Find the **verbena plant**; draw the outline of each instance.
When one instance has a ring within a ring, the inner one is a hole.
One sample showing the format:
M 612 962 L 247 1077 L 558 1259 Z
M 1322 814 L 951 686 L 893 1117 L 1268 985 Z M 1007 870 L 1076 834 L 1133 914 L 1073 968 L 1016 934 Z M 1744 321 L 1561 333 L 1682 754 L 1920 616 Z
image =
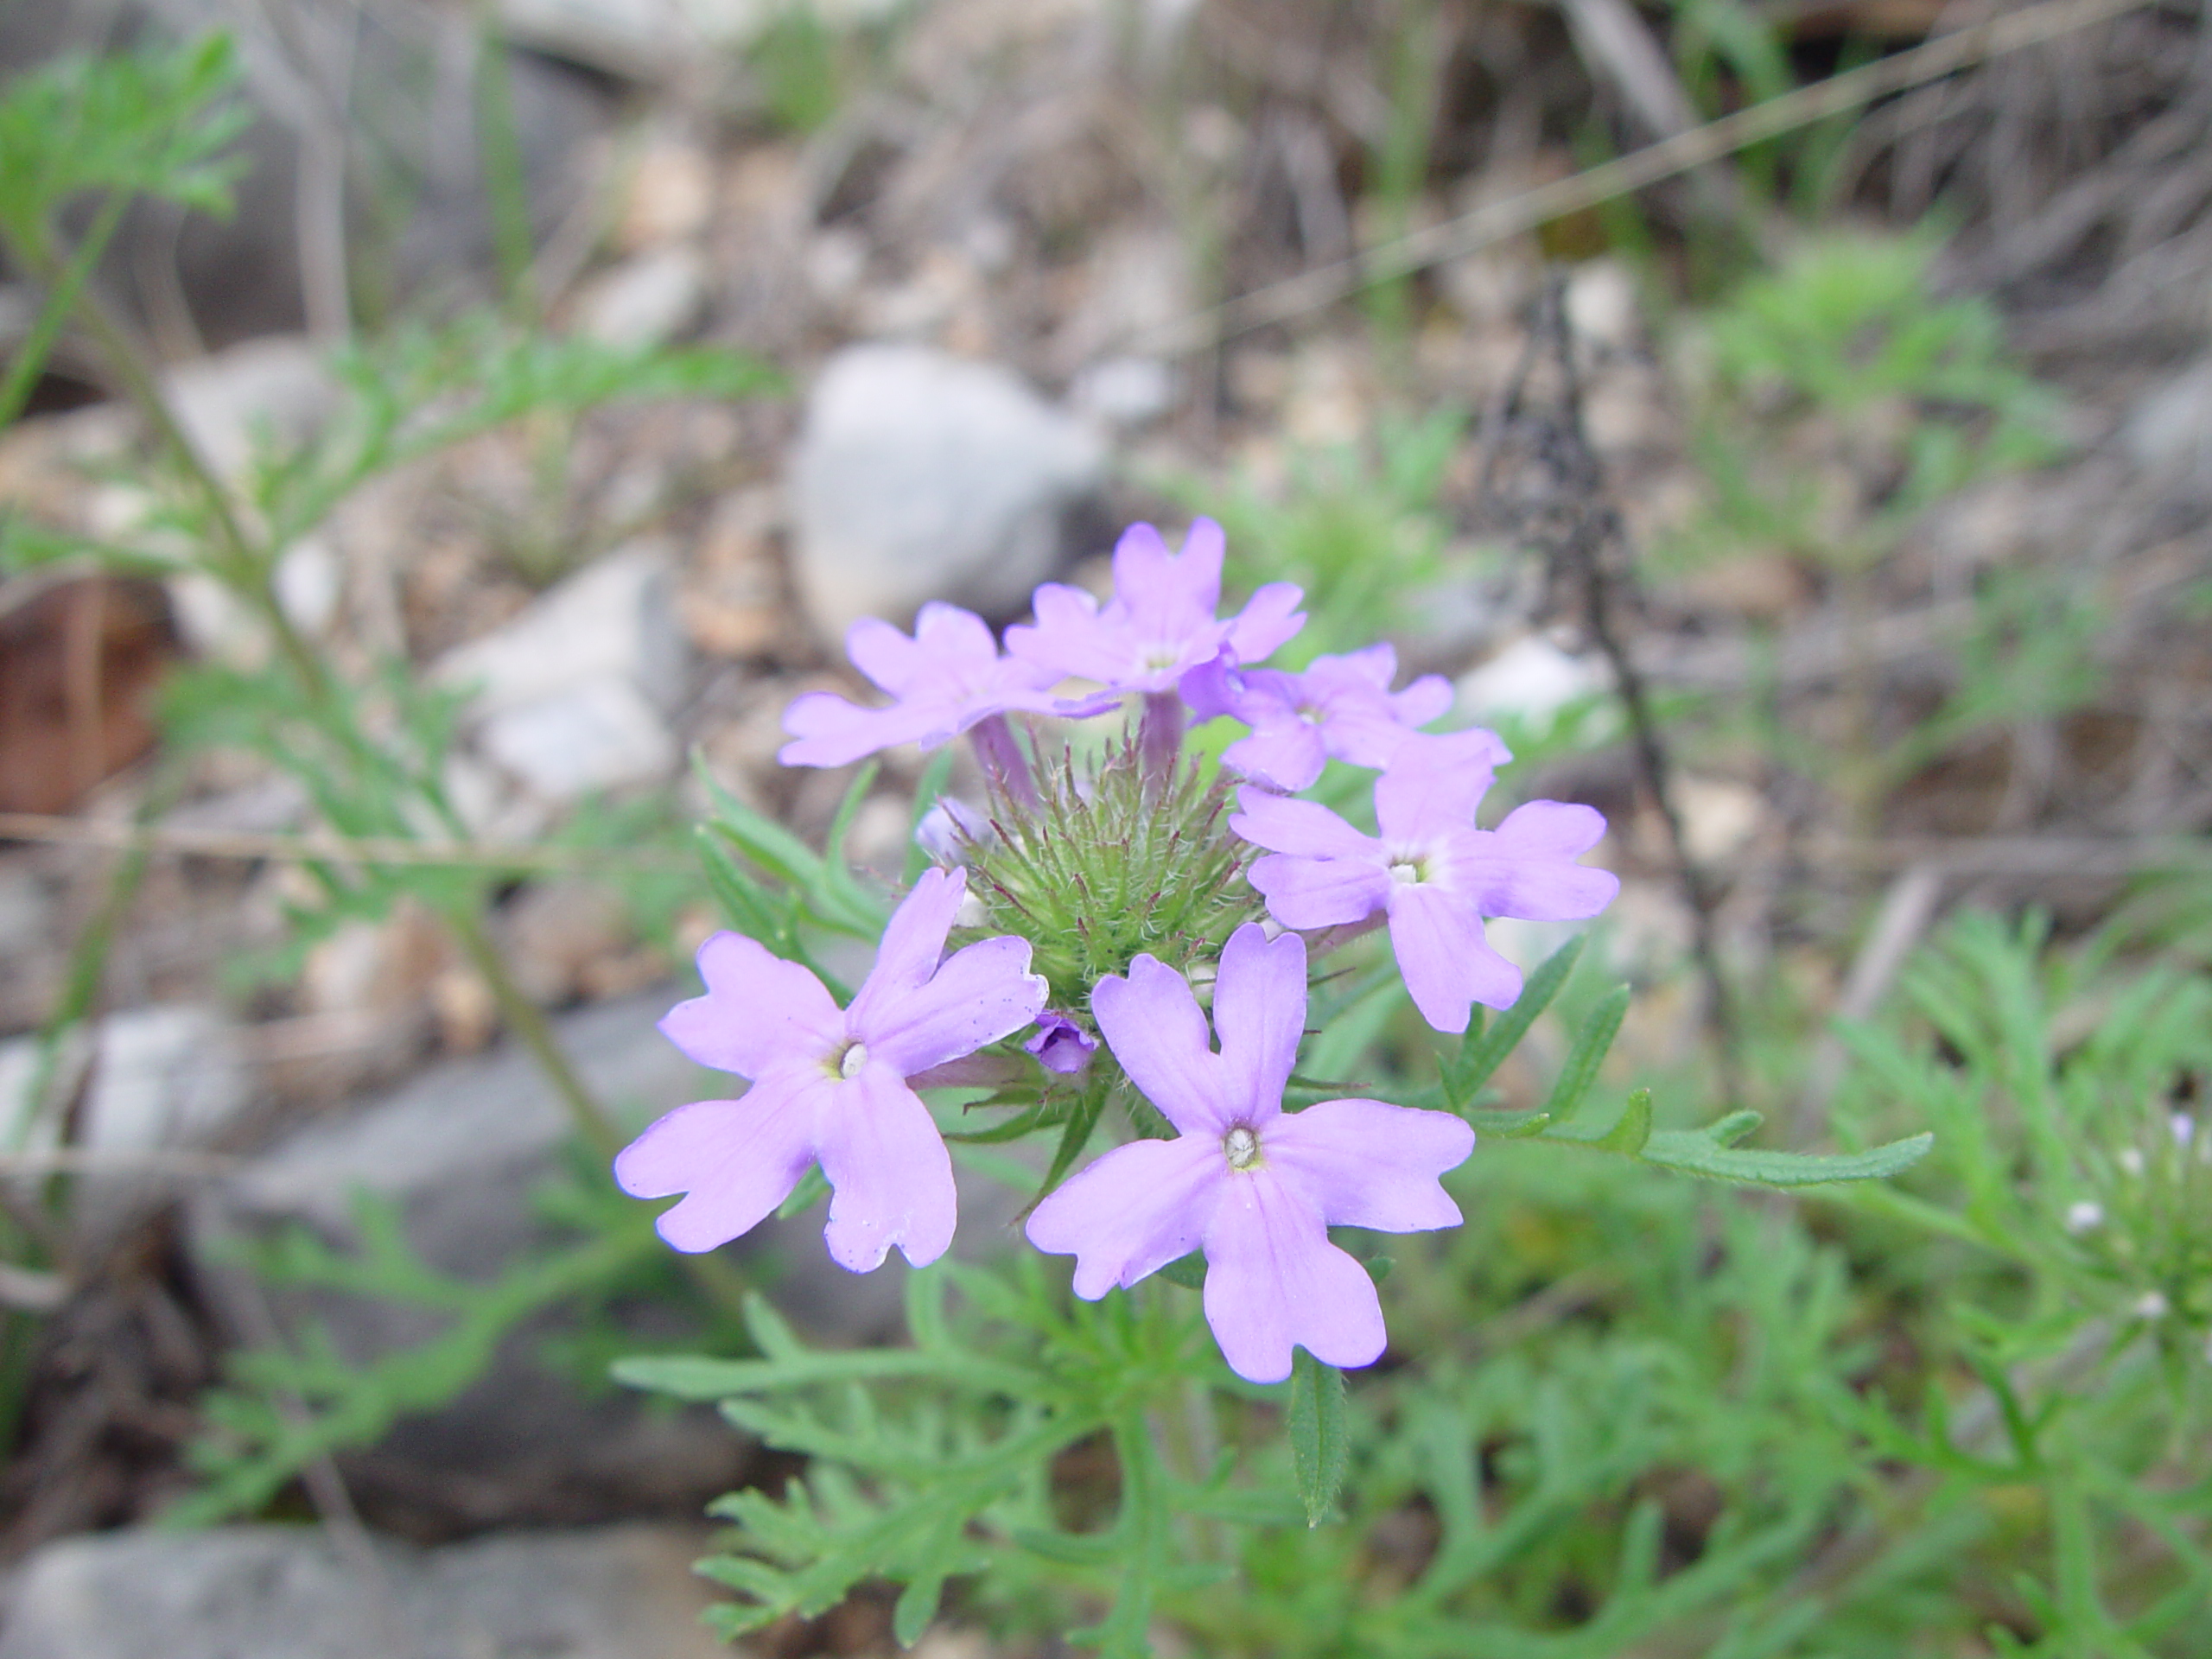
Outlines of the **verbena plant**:
M 1506 751 L 1490 732 L 1425 733 L 1450 696 L 1433 677 L 1395 691 L 1388 647 L 1314 658 L 1301 673 L 1259 667 L 1304 621 L 1290 584 L 1262 587 L 1234 617 L 1217 616 L 1225 537 L 1201 518 L 1179 555 L 1140 524 L 1118 546 L 1110 601 L 1048 583 L 1003 649 L 978 617 L 925 605 L 913 635 L 862 621 L 848 648 L 887 705 L 811 692 L 786 711 L 787 765 L 844 766 L 896 743 L 971 741 L 985 795 L 920 802 L 921 868 L 896 906 L 843 868 L 841 832 L 872 778 L 858 779 L 823 859 L 725 798 L 705 836 L 715 887 L 740 928 L 702 947 L 705 995 L 677 1006 L 662 1028 L 692 1058 L 752 1080 L 741 1096 L 679 1107 L 621 1153 L 616 1179 L 638 1197 L 684 1196 L 657 1224 L 678 1250 L 702 1251 L 826 1197 L 829 1252 L 855 1272 L 908 1257 L 910 1348 L 844 1353 L 809 1348 L 756 1298 L 747 1315 L 759 1357 L 626 1360 L 616 1374 L 633 1384 L 706 1400 L 769 1444 L 812 1459 L 804 1483 L 724 1501 L 738 1536 L 706 1569 L 744 1596 L 717 1620 L 731 1634 L 825 1609 L 873 1577 L 901 1584 L 893 1630 L 912 1643 L 935 1616 L 948 1579 L 982 1574 L 986 1599 L 1047 1582 L 1092 1591 L 1104 1617 L 1071 1636 L 1113 1655 L 1147 1654 L 1155 1616 L 1238 1575 L 1250 1527 L 1334 1513 L 1355 1439 L 1343 1376 L 1384 1357 L 1382 1236 L 1455 1228 L 1462 1213 L 1439 1183 L 1484 1134 L 1642 1161 L 1723 1182 L 1784 1187 L 1875 1179 L 1911 1165 L 1929 1137 L 1828 1157 L 1745 1148 L 1754 1112 L 1697 1129 L 1656 1128 L 1648 1090 L 1595 1124 L 1581 1117 L 1628 1003 L 1625 986 L 1595 1001 L 1540 1106 L 1503 1111 L 1487 1086 L 1570 973 L 1575 943 L 1528 978 L 1484 942 L 1483 918 L 1586 919 L 1605 907 L 1618 882 L 1577 861 L 1605 828 L 1589 807 L 1532 801 L 1484 831 L 1474 816 Z M 1030 1244 L 1076 1257 L 1071 1295 L 1039 1258 L 955 1262 L 956 1164 L 1017 1189 Z M 1402 999 L 1450 1043 L 1427 1078 L 1342 1082 Z M 1058 1462 L 1094 1441 L 1111 1447 L 1116 1493 L 1086 1514 L 1053 1478 Z M 1377 773 L 1361 827 L 1302 795 L 1333 761 Z M 809 938 L 818 930 L 880 938 L 874 968 L 847 998 Z M 1191 713 L 1245 728 L 1216 764 L 1181 743 Z M 1339 969 L 1334 951 L 1387 926 L 1394 960 Z M 1102 743 L 1070 730 L 1128 704 L 1130 724 Z

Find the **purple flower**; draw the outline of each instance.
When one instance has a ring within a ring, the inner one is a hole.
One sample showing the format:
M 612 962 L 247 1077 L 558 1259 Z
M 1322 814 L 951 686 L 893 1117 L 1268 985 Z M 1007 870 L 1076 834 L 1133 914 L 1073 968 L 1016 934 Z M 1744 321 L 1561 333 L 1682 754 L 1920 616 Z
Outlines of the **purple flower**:
M 1444 715 L 1454 700 L 1451 684 L 1440 676 L 1425 676 L 1396 694 L 1388 689 L 1397 671 L 1395 649 L 1385 642 L 1346 655 L 1319 657 L 1302 672 L 1239 668 L 1219 658 L 1193 671 L 1182 683 L 1183 695 L 1202 721 L 1226 713 L 1254 728 L 1224 753 L 1224 764 L 1257 782 L 1290 792 L 1314 783 L 1330 755 L 1363 767 L 1382 768 L 1414 729 Z
M 1585 919 L 1600 912 L 1618 891 L 1617 876 L 1573 862 L 1605 833 L 1604 817 L 1588 806 L 1537 800 L 1514 810 L 1493 832 L 1472 828 L 1476 810 L 1506 752 L 1494 735 L 1479 731 L 1416 737 L 1402 745 L 1376 784 L 1375 804 L 1381 837 L 1368 836 L 1323 806 L 1246 788 L 1230 827 L 1245 839 L 1270 850 L 1249 873 L 1274 918 L 1287 928 L 1312 929 L 1357 922 L 1384 910 L 1405 987 L 1426 1020 L 1440 1032 L 1465 1032 L 1473 1002 L 1503 1009 L 1517 1000 L 1521 971 L 1486 944 L 1482 925 L 1485 916 L 1543 920 Z
M 1048 1010 L 1037 1015 L 1038 1032 L 1022 1044 L 1024 1050 L 1035 1057 L 1045 1069 L 1063 1075 L 1077 1075 L 1086 1071 L 1098 1046 L 1097 1040 L 1073 1020 L 1058 1013 Z
M 1010 654 L 1049 673 L 1049 677 L 1077 677 L 1098 682 L 1111 692 L 1173 692 L 1183 675 L 1227 651 L 1234 663 L 1256 662 L 1269 655 L 1304 626 L 1298 587 L 1277 582 L 1262 588 L 1235 618 L 1217 619 L 1225 543 L 1221 526 L 1203 517 L 1193 523 L 1180 556 L 1171 555 L 1157 529 L 1147 524 L 1134 524 L 1121 537 L 1113 557 L 1114 597 L 1102 608 L 1090 594 L 1071 587 L 1048 582 L 1034 592 L 1035 626 L 1009 627 L 1006 645 Z
M 894 1244 L 918 1268 L 943 1255 L 955 1230 L 956 1196 L 949 1155 L 931 1117 L 907 1080 L 1030 1024 L 1048 995 L 1045 980 L 1027 973 L 1029 943 L 1006 936 L 974 944 L 939 962 L 965 884 L 965 872 L 926 871 L 887 923 L 874 966 L 849 1007 L 841 1010 L 814 973 L 732 931 L 710 938 L 697 955 L 708 994 L 677 1005 L 659 1027 L 692 1060 L 753 1081 L 742 1098 L 689 1103 L 659 1118 L 616 1158 L 613 1173 L 623 1191 L 644 1199 L 688 1194 L 657 1220 L 661 1236 L 679 1251 L 707 1251 L 751 1230 L 788 1196 L 809 1166 L 818 1162 L 833 1191 L 825 1236 L 832 1258 L 855 1273 L 877 1268 Z
M 1183 976 L 1149 956 L 1136 957 L 1127 978 L 1102 978 L 1091 998 L 1099 1028 L 1131 1079 L 1179 1131 L 1179 1139 L 1139 1141 L 1104 1154 L 1042 1201 L 1027 1221 L 1027 1236 L 1043 1251 L 1076 1255 L 1075 1292 L 1094 1300 L 1201 1247 L 1206 1255 L 1204 1312 L 1230 1366 L 1249 1381 L 1271 1383 L 1290 1375 L 1294 1345 L 1340 1368 L 1366 1365 L 1380 1357 L 1387 1341 L 1376 1290 L 1362 1265 L 1327 1239 L 1331 1224 L 1405 1233 L 1457 1225 L 1462 1215 L 1436 1179 L 1470 1154 L 1474 1131 L 1459 1117 L 1363 1099 L 1332 1100 L 1287 1116 L 1280 1104 L 1302 1033 L 1306 1005 L 1305 943 L 1294 933 L 1268 942 L 1259 925 L 1245 925 L 1223 951 L 1213 1001 L 1219 1052 L 1211 1046 L 1206 1019 Z
M 833 692 L 810 692 L 794 700 L 784 715 L 785 729 L 793 737 L 778 757 L 784 766 L 826 767 L 843 765 L 906 741 L 934 748 L 983 721 L 1014 709 L 1063 714 L 1075 709 L 1051 696 L 1046 690 L 1063 676 L 1046 666 L 1001 656 L 987 625 L 973 613 L 936 601 L 921 607 L 912 639 L 877 618 L 861 619 L 849 630 L 846 644 L 849 658 L 871 682 L 896 700 L 886 708 L 865 709 Z

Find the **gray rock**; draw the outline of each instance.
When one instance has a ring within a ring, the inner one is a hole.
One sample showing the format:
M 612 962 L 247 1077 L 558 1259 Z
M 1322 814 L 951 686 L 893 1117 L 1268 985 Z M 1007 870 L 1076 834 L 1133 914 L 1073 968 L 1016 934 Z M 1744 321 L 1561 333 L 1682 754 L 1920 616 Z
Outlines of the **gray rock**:
M 705 263 L 700 254 L 688 246 L 672 245 L 642 253 L 600 275 L 577 300 L 575 321 L 580 333 L 616 346 L 632 346 L 662 344 L 687 332 L 698 322 L 708 297 Z
M 512 1043 L 485 1056 L 442 1063 L 340 1119 L 314 1124 L 196 1197 L 187 1216 L 194 1255 L 219 1306 L 231 1309 L 240 1340 L 254 1340 L 252 1311 L 233 1261 L 236 1243 L 299 1223 L 340 1243 L 351 1239 L 353 1194 L 363 1190 L 397 1205 L 410 1243 L 434 1267 L 461 1276 L 488 1278 L 548 1237 L 533 1197 L 560 1169 L 574 1141 L 569 1121 L 526 1055 Z M 538 1357 L 559 1320 L 544 1319 L 511 1338 L 488 1375 L 443 1409 L 404 1421 L 378 1446 L 341 1461 L 363 1507 L 427 1533 L 513 1522 L 571 1523 L 611 1512 L 687 1514 L 739 1482 L 748 1449 L 705 1408 L 675 1409 L 622 1390 L 588 1390 Z M 556 1031 L 588 1082 L 631 1128 L 682 1103 L 729 1094 L 743 1085 L 686 1061 L 653 1027 L 678 995 L 671 988 L 602 1004 L 559 1020 Z M 854 1276 L 827 1257 L 819 1214 L 764 1224 L 740 1247 L 744 1269 L 810 1337 L 841 1344 L 876 1339 L 899 1329 L 902 1266 Z M 281 1321 L 321 1320 L 340 1353 L 364 1363 L 432 1336 L 442 1319 L 428 1310 L 351 1296 L 270 1293 Z M 627 1330 L 678 1350 L 694 1338 L 658 1304 L 643 1301 L 614 1310 Z
M 267 443 L 281 453 L 307 442 L 338 407 L 339 385 L 326 364 L 327 350 L 302 336 L 277 336 L 251 340 L 169 369 L 162 376 L 162 388 L 179 422 L 200 454 L 226 479 L 242 480 L 257 447 Z
M 2196 364 L 2153 389 L 2136 403 L 2122 426 L 2120 442 L 2130 458 L 2147 472 L 2212 473 L 2212 359 Z
M 696 1531 L 639 1526 L 498 1537 L 423 1552 L 385 1542 L 358 1559 L 340 1552 L 322 1531 L 263 1525 L 190 1534 L 132 1531 L 67 1540 L 41 1548 L 22 1570 L 0 1644 L 0 1659 L 710 1659 L 732 1654 L 697 1624 L 712 1592 L 687 1570 L 705 1542 Z
M 679 756 L 663 715 L 682 690 L 688 650 L 676 610 L 673 569 L 665 544 L 643 540 L 608 555 L 556 586 L 507 625 L 448 654 L 433 672 L 445 684 L 475 688 L 467 715 L 481 752 L 545 801 L 571 801 L 592 791 L 655 782 L 672 772 Z
M 1065 510 L 1102 481 L 1105 448 L 1090 427 L 1044 402 L 1006 369 L 913 346 L 867 345 L 848 348 L 831 359 L 814 387 L 792 467 L 797 585 L 812 622 L 831 638 L 866 614 L 904 621 L 927 599 L 949 598 L 991 613 L 1012 611 L 1062 562 L 1061 519 Z
M 29 1100 L 37 1069 L 38 1041 L 26 1037 L 0 1046 L 0 1122 L 26 1124 L 19 1143 L 35 1153 L 54 1150 L 60 1141 L 60 1107 L 82 1096 L 72 1149 L 92 1162 L 73 1187 L 73 1224 L 79 1250 L 93 1255 L 174 1188 L 175 1155 L 209 1147 L 250 1102 L 249 1082 L 235 1027 L 217 1010 L 194 1005 L 163 1005 L 117 1013 L 64 1045 L 43 1101 Z

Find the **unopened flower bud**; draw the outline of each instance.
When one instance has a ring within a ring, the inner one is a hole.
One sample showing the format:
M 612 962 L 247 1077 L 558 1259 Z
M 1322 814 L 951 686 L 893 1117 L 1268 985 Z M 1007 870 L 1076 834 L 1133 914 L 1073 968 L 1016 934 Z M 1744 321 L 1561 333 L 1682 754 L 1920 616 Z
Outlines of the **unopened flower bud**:
M 2069 1233 L 2078 1236 L 2094 1230 L 2103 1224 L 2105 1215 L 2102 1205 L 2092 1200 L 2081 1200 L 2070 1205 L 2065 1213 L 2064 1226 Z
M 2137 1147 L 2124 1147 L 2115 1155 L 2115 1162 L 2123 1172 L 2132 1177 L 2140 1178 L 2145 1173 L 2145 1163 L 2142 1152 Z
M 1048 1010 L 1038 1015 L 1036 1033 L 1021 1045 L 1047 1071 L 1064 1075 L 1078 1075 L 1087 1069 L 1098 1046 L 1097 1039 L 1073 1020 L 1062 1014 Z
M 2170 1304 L 2163 1293 L 2154 1289 L 2145 1293 L 2135 1301 L 2131 1311 L 2134 1317 L 2146 1320 L 2155 1320 L 2164 1318 L 2170 1312 Z

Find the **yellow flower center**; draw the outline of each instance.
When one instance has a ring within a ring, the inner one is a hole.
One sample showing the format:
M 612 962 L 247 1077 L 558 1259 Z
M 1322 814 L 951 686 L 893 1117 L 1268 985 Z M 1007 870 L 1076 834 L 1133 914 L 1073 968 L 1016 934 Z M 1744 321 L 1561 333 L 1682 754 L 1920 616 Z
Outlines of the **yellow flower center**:
M 1261 1162 L 1261 1146 L 1258 1137 L 1250 1128 L 1240 1124 L 1229 1130 L 1223 1141 L 1224 1149 L 1231 1168 L 1240 1171 L 1250 1170 Z

